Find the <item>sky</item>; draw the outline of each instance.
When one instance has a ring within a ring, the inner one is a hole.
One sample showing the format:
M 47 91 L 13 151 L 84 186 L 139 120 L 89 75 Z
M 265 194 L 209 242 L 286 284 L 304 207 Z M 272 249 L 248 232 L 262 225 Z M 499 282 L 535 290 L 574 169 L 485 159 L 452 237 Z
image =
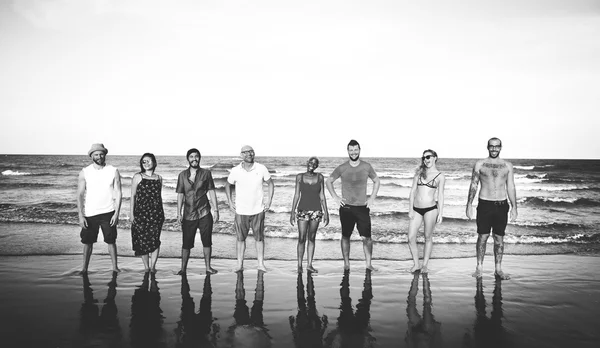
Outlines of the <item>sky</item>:
M 363 157 L 419 157 L 424 149 L 434 149 L 441 157 L 486 158 L 486 141 L 493 136 L 503 140 L 502 158 L 600 158 L 600 116 L 600 0 L 454 0 L 250 0 L 0 0 L 0 154 L 86 154 L 92 143 L 102 142 L 113 155 L 138 155 L 148 151 L 160 155 L 183 155 L 191 147 L 199 148 L 203 155 L 237 155 L 244 144 L 252 145 L 258 156 L 345 156 L 349 139 L 359 140 Z

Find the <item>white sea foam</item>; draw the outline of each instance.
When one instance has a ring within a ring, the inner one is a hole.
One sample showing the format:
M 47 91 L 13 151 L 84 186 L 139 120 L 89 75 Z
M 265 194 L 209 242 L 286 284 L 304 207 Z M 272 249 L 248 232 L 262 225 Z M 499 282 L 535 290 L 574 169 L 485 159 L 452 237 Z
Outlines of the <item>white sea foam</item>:
M 21 172 L 9 170 L 6 170 L 2 172 L 2 175 L 9 176 L 20 176 L 33 175 L 32 173 L 26 172 Z
M 536 167 L 534 166 L 515 166 L 517 165 L 513 166 L 513 168 L 523 170 L 532 170 Z

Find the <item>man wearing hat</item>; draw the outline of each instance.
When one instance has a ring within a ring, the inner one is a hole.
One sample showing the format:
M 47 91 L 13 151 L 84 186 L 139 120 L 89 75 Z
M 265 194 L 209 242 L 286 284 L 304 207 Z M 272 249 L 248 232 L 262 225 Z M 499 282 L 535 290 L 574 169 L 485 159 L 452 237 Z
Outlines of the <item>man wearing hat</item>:
M 108 151 L 103 144 L 98 143 L 92 145 L 88 153 L 94 163 L 82 169 L 78 178 L 77 201 L 79 217 L 79 223 L 82 228 L 80 235 L 83 245 L 83 266 L 81 273 L 86 274 L 93 249 L 93 245 L 97 240 L 99 229 L 102 228 L 105 243 L 107 244 L 113 267 L 113 271 L 118 271 L 116 245 L 117 227 L 122 195 L 120 175 L 116 168 L 105 163 L 106 155 Z

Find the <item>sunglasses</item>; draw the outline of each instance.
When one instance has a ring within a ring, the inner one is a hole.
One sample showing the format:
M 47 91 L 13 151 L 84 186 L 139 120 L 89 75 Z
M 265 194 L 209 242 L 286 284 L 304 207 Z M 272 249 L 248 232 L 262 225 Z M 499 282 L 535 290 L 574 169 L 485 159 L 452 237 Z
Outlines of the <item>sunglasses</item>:
M 422 159 L 423 160 L 427 159 L 428 161 L 431 157 L 435 157 L 432 155 L 426 155 L 428 156 L 423 156 Z

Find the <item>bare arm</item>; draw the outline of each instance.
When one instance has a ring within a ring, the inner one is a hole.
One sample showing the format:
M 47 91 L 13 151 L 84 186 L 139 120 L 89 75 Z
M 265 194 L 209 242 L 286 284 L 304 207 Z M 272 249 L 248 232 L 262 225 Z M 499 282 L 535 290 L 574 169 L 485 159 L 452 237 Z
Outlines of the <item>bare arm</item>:
M 466 208 L 466 215 L 469 220 L 472 219 L 472 203 L 477 193 L 478 185 L 479 187 L 480 175 L 479 171 L 480 169 L 480 164 L 478 161 L 474 166 L 472 174 L 471 182 L 469 190 L 467 203 Z
M 82 228 L 87 228 L 87 221 L 84 216 L 84 206 L 86 186 L 85 178 L 83 170 L 79 174 L 78 178 L 77 197 L 77 203 L 79 219 L 79 223 Z
M 213 188 L 212 190 L 208 190 L 209 198 L 210 199 L 211 205 L 213 212 L 213 222 L 215 223 L 219 221 L 219 213 L 218 202 L 216 194 L 216 192 Z
M 509 200 L 511 204 L 511 209 L 510 216 L 511 222 L 516 221 L 518 214 L 517 210 L 516 189 L 514 181 L 514 170 L 512 164 L 507 163 L 508 169 L 509 170 L 507 180 L 507 192 Z
M 225 190 L 226 196 L 230 209 L 235 215 L 236 211 L 235 209 L 236 209 L 234 201 L 232 199 L 232 193 L 231 186 L 233 185 L 228 182 L 230 181 L 226 181 L 225 186 Z
M 294 226 L 294 222 L 296 218 L 296 210 L 299 200 L 301 196 L 300 189 L 299 181 L 301 180 L 302 176 L 302 174 L 297 174 L 296 178 L 295 187 L 295 191 L 292 203 L 291 211 L 290 216 L 290 223 L 293 227 Z
M 274 194 L 274 183 L 271 177 L 266 181 L 268 186 L 267 203 L 266 201 L 264 210 L 265 212 L 268 211 L 272 203 L 272 199 Z
M 182 210 L 185 197 L 184 193 L 178 193 L 177 196 L 177 219 L 178 223 L 182 223 L 183 219 Z
M 368 200 L 367 201 L 367 207 L 371 207 L 373 205 L 380 187 L 380 180 L 377 175 L 373 178 L 372 179 L 373 183 L 373 187 L 372 192 Z
M 409 219 L 413 219 L 414 217 L 414 210 L 412 209 L 414 205 L 414 201 L 416 193 L 419 174 L 416 174 L 413 179 L 411 190 L 409 196 L 409 206 L 408 211 Z
M 333 185 L 333 182 L 337 179 L 333 179 L 331 175 L 326 179 L 325 184 L 327 188 L 327 189 L 337 205 L 339 206 L 343 206 L 344 204 L 343 199 L 338 196 Z
M 324 184 L 324 178 L 322 174 L 319 174 L 320 179 L 321 179 L 319 196 L 321 204 L 321 208 L 323 212 L 324 216 L 323 219 L 324 227 L 326 227 L 329 223 L 329 215 L 328 210 L 325 193 L 324 192 L 325 189 Z
M 439 178 L 438 188 L 437 191 L 438 195 L 437 199 L 438 205 L 438 214 L 437 221 L 436 221 L 438 224 L 442 222 L 443 218 L 444 202 L 444 197 L 445 179 L 445 175 L 441 174 Z
M 135 223 L 135 214 L 134 216 L 135 209 L 136 197 L 137 187 L 141 180 L 141 175 L 139 174 L 135 174 L 132 180 L 131 188 L 130 207 L 130 219 L 131 223 Z
M 118 170 L 115 170 L 115 176 L 114 180 L 113 185 L 115 200 L 115 212 L 110 222 L 111 226 L 116 226 L 118 223 L 119 216 L 122 200 L 122 192 L 121 179 L 120 174 Z

